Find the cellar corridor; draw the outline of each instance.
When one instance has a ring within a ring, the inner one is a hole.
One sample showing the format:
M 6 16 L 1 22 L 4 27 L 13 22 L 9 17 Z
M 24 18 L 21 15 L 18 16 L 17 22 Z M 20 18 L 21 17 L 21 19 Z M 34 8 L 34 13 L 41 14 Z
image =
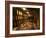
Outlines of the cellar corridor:
M 14 6 L 13 11 L 13 29 L 16 30 L 32 30 L 39 29 L 39 24 L 40 26 L 39 21 L 39 11 L 37 14 L 34 10 L 38 11 L 36 10 L 40 11 L 39 10 L 34 8 L 20 8 L 16 7 L 16 9 Z

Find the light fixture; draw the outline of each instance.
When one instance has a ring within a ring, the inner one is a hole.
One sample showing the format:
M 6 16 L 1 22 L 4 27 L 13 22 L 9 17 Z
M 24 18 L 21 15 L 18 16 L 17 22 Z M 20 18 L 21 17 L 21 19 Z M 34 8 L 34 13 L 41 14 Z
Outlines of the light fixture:
M 26 8 L 21 8 L 24 10 L 26 10 Z

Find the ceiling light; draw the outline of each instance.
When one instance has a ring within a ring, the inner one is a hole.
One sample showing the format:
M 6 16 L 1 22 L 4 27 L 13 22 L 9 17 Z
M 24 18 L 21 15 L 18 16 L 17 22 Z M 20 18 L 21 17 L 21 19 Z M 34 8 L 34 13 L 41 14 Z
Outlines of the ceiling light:
M 26 10 L 26 8 L 21 8 L 24 10 Z

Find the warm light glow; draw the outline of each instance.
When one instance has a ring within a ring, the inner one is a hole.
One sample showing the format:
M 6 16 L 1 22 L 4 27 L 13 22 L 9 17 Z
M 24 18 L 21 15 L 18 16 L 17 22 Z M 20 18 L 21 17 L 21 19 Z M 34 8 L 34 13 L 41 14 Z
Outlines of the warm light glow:
M 19 11 L 19 15 L 22 15 L 22 12 Z
M 29 14 L 29 12 L 25 12 L 28 14 Z
M 24 10 L 26 10 L 26 8 L 21 8 Z
M 29 17 L 30 15 L 28 11 L 27 10 L 26 14 L 27 13 Z

